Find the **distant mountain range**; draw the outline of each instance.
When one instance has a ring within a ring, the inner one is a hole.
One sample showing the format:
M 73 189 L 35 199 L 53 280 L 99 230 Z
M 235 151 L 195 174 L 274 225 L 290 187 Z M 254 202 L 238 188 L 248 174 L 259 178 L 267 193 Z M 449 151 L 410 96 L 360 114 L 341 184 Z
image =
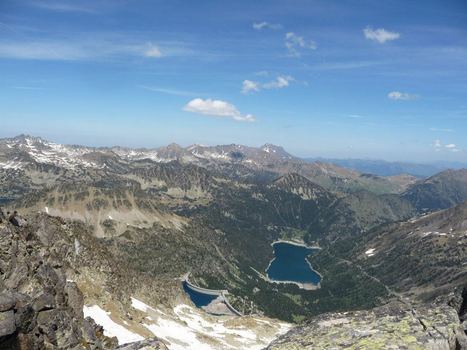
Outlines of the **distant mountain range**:
M 418 178 L 411 175 L 381 176 L 349 169 L 321 161 L 309 162 L 289 154 L 281 147 L 269 144 L 257 148 L 240 145 L 200 146 L 183 147 L 174 144 L 154 149 L 135 149 L 119 147 L 99 148 L 59 144 L 36 137 L 22 135 L 0 140 L 0 204 L 5 211 L 17 210 L 28 219 L 27 235 L 10 233 L 8 237 L 24 237 L 22 257 L 27 257 L 31 248 L 30 238 L 37 236 L 34 250 L 53 267 L 60 266 L 83 292 L 85 299 L 101 306 L 124 326 L 144 332 L 138 325 L 143 318 L 124 316 L 131 312 L 131 297 L 139 297 L 174 318 L 184 295 L 179 278 L 190 272 L 190 282 L 203 288 L 229 291 L 228 300 L 235 309 L 244 314 L 260 314 L 292 322 L 299 322 L 314 315 L 331 312 L 370 309 L 396 297 L 417 302 L 431 300 L 460 288 L 467 275 L 465 256 L 467 244 L 466 227 L 467 169 L 445 170 L 427 178 Z M 308 258 L 312 265 L 323 277 L 319 288 L 313 291 L 301 289 L 293 284 L 270 283 L 263 275 L 273 256 L 272 242 L 286 240 L 322 247 L 320 251 Z M 4 261 L 10 261 L 12 254 L 3 254 Z M 7 241 L 3 246 L 16 247 Z
M 427 177 L 448 169 L 456 169 L 467 168 L 467 163 L 455 162 L 439 161 L 431 163 L 390 162 L 382 160 L 352 159 L 317 158 L 306 158 L 304 159 L 310 162 L 320 161 L 337 165 L 338 166 L 364 173 L 368 173 L 383 176 L 390 176 L 404 174 L 409 174 L 418 177 Z
M 229 145 L 209 146 L 193 145 L 185 148 L 175 144 L 153 149 L 135 149 L 120 147 L 97 148 L 74 145 L 62 145 L 39 138 L 25 135 L 20 135 L 13 138 L 0 139 L 0 176 L 9 172 L 18 172 L 24 176 L 16 176 L 15 181 L 10 184 L 9 196 L 21 193 L 21 187 L 38 188 L 48 183 L 50 179 L 63 181 L 77 177 L 82 180 L 84 176 L 102 177 L 106 173 L 112 172 L 121 173 L 131 168 L 138 167 L 140 162 L 149 162 L 157 164 L 166 164 L 174 161 L 183 164 L 191 164 L 207 169 L 212 173 L 223 175 L 239 180 L 246 180 L 258 183 L 271 181 L 281 175 L 296 173 L 301 175 L 329 190 L 345 192 L 351 192 L 365 189 L 377 193 L 399 193 L 417 179 L 409 177 L 384 177 L 364 174 L 329 163 L 319 161 L 310 163 L 288 153 L 280 146 L 266 144 L 259 148 L 233 144 Z M 48 172 L 48 176 L 42 175 L 41 179 L 33 179 L 38 172 Z M 0 193 L 0 203 L 8 199 Z M 11 180 L 12 176 L 6 176 L 5 181 Z

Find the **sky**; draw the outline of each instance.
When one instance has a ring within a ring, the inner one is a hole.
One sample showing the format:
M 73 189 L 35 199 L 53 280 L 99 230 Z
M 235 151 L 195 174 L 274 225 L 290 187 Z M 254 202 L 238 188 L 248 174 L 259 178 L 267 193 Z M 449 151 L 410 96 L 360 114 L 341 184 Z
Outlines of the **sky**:
M 157 147 L 174 142 L 186 146 L 194 143 L 208 145 L 235 143 L 256 146 L 266 143 L 278 144 L 296 156 L 347 158 L 363 158 L 427 162 L 438 160 L 467 161 L 467 0 L 424 1 L 316 0 L 184 0 L 0 0 L 0 138 L 25 133 L 62 143 L 101 146 Z

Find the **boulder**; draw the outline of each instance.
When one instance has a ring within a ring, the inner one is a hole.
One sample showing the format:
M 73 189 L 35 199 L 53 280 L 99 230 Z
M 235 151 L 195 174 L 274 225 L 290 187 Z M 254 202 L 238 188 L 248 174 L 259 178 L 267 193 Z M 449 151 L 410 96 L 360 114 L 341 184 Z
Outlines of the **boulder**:
M 47 292 L 42 294 L 33 301 L 32 305 L 33 311 L 38 312 L 55 308 L 55 299 L 53 295 Z
M 2 312 L 10 310 L 14 308 L 15 304 L 15 299 L 12 293 L 6 292 L 4 292 L 0 294 L 0 312 Z
M 113 349 L 117 347 L 116 339 L 106 337 L 96 324 L 83 319 L 83 296 L 76 284 L 66 280 L 66 272 L 70 267 L 63 257 L 67 255 L 67 247 L 58 242 L 47 222 L 40 222 L 35 225 L 22 226 L 19 220 L 18 225 L 1 224 L 0 229 L 0 269 L 2 277 L 0 281 L 0 349 L 88 349 L 92 350 Z M 38 227 L 42 230 L 50 230 L 49 240 L 44 244 L 37 235 Z M 74 247 L 70 245 L 70 253 Z
M 156 338 L 152 339 L 147 339 L 140 341 L 128 344 L 127 344 L 117 347 L 118 350 L 168 350 L 168 348 L 163 342 Z
M 5 311 L 0 313 L 0 337 L 3 337 L 11 334 L 15 332 L 16 330 L 15 317 L 13 309 L 8 311 Z

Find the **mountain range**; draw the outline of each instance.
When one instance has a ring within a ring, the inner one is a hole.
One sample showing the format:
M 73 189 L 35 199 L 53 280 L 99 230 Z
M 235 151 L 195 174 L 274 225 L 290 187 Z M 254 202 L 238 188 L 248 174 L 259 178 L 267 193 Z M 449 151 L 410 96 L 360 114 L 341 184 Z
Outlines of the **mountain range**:
M 194 145 L 185 148 L 175 144 L 155 149 L 101 148 L 58 144 L 36 137 L 22 135 L 0 140 L 0 205 L 7 211 L 17 210 L 28 222 L 23 228 L 5 227 L 5 239 L 18 240 L 22 255 L 32 252 L 38 261 L 43 261 L 73 282 L 83 295 L 83 309 L 111 313 L 113 322 L 135 335 L 135 339 L 157 336 L 169 347 L 184 346 L 163 327 L 172 322 L 197 339 L 207 339 L 202 345 L 219 344 L 210 348 L 236 348 L 235 342 L 219 343 L 237 324 L 254 330 L 252 347 L 263 348 L 273 339 L 273 334 L 260 329 L 261 321 L 283 333 L 295 324 L 302 324 L 272 344 L 270 348 L 293 348 L 298 342 L 294 335 L 315 331 L 320 317 L 331 325 L 341 312 L 349 311 L 349 323 L 373 319 L 386 312 L 396 322 L 419 322 L 423 318 L 437 323 L 429 305 L 447 315 L 442 321 L 443 325 L 462 322 L 462 302 L 456 307 L 448 305 L 454 297 L 460 298 L 467 281 L 467 240 L 466 231 L 467 169 L 447 170 L 426 178 L 400 174 L 385 176 L 363 173 L 320 161 L 311 163 L 287 153 L 283 148 L 269 144 L 258 148 L 239 145 L 207 146 Z M 322 278 L 318 289 L 310 291 L 293 284 L 270 283 L 263 275 L 274 255 L 271 245 L 279 239 L 321 248 L 307 259 Z M 222 324 L 223 333 L 217 337 L 195 327 L 191 320 L 199 318 L 219 330 L 219 322 L 194 307 L 184 293 L 179 280 L 188 273 L 191 282 L 200 287 L 228 291 L 228 302 L 243 316 Z M 42 287 L 50 290 L 50 283 L 20 284 L 16 279 L 18 272 L 13 268 L 2 291 L 28 294 L 34 301 Z M 422 327 L 415 341 L 422 348 L 435 339 Z M 462 333 L 447 325 L 449 342 L 463 342 Z M 143 314 L 135 313 L 133 298 L 145 303 Z M 25 260 L 23 269 L 31 271 L 31 281 L 35 281 L 34 268 Z M 52 335 L 40 338 L 53 344 Z M 409 314 L 412 309 L 420 313 L 420 317 Z M 57 299 L 54 305 L 67 306 Z M 63 318 L 70 322 L 72 314 Z
M 440 161 L 429 163 L 393 162 L 374 159 L 345 159 L 323 158 L 306 158 L 304 159 L 311 162 L 320 161 L 333 164 L 338 166 L 364 173 L 369 173 L 381 176 L 390 176 L 403 174 L 407 174 L 418 177 L 427 177 L 448 169 L 458 169 L 467 168 L 467 163 L 458 162 Z

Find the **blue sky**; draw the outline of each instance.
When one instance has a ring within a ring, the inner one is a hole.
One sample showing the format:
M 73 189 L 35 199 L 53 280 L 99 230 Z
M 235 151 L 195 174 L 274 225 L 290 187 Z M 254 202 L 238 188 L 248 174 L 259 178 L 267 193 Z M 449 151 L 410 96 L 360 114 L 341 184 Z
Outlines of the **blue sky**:
M 344 157 L 418 161 L 447 160 L 467 160 L 467 1 L 339 1 L 259 0 L 255 1 L 101 0 L 64 1 L 56 0 L 0 0 L 0 138 L 26 132 L 60 142 L 101 146 L 114 145 L 154 147 L 176 142 L 182 145 L 239 143 L 255 146 L 268 142 L 281 145 L 292 153 L 302 156 Z

